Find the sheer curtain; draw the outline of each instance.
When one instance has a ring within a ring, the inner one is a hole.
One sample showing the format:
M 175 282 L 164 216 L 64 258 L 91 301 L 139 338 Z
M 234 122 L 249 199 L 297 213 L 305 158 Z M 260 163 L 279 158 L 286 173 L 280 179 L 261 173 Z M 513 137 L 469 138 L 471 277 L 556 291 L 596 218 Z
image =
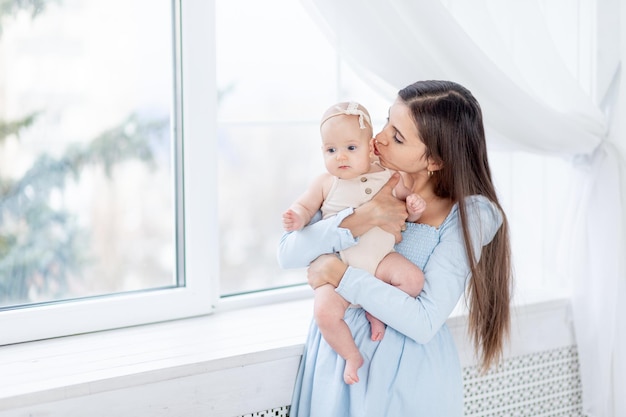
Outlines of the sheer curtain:
M 589 92 L 592 76 L 575 68 L 565 59 L 562 44 L 553 41 L 556 36 L 550 24 L 550 4 L 567 7 L 577 23 L 580 4 L 534 0 L 526 2 L 487 0 L 456 1 L 408 0 L 377 0 L 365 2 L 358 0 L 301 0 L 346 59 L 374 82 L 382 81 L 398 89 L 419 79 L 449 79 L 461 83 L 473 92 L 482 106 L 490 145 L 512 150 L 523 150 L 569 158 L 579 174 L 579 187 L 573 191 L 571 209 L 564 218 L 562 246 L 554 251 L 561 255 L 562 269 L 570 275 L 573 290 L 572 307 L 583 381 L 584 411 L 590 416 L 612 416 L 624 409 L 626 385 L 620 379 L 626 372 L 623 368 L 625 351 L 616 348 L 625 346 L 625 326 L 618 324 L 618 299 L 626 297 L 624 286 L 622 205 L 624 160 L 613 143 L 620 141 L 612 130 L 611 113 L 618 96 L 609 94 L 602 100 L 594 100 Z M 619 66 L 614 72 L 611 92 L 619 87 Z

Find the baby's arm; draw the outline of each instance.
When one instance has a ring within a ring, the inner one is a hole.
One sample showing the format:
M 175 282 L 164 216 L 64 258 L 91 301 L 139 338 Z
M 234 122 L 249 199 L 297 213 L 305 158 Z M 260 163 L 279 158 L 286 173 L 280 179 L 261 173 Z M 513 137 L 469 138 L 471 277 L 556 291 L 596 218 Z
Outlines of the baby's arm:
M 408 215 L 407 220 L 409 222 L 415 222 L 420 218 L 426 207 L 426 203 L 424 199 L 416 193 L 411 193 L 406 198 L 406 203 Z
M 325 173 L 316 178 L 309 187 L 282 215 L 284 230 L 288 232 L 299 230 L 309 223 L 312 218 L 321 207 L 324 200 L 326 190 L 329 182 L 332 182 L 332 175 Z
M 308 217 L 308 213 L 305 208 L 295 202 L 291 207 L 284 212 L 282 216 L 284 231 L 289 232 L 299 230 L 303 228 L 310 220 Z

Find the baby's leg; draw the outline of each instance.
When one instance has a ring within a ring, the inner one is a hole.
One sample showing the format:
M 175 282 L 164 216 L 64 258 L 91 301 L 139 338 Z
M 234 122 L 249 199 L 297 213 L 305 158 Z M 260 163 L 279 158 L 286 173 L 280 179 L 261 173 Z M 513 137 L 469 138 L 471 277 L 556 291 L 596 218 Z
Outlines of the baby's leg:
M 412 297 L 416 297 L 422 290 L 424 283 L 424 275 L 420 268 L 403 256 L 396 252 L 391 252 L 385 256 L 378 266 L 376 270 L 375 276 L 387 283 L 399 288 Z
M 424 276 L 422 271 L 414 264 L 403 256 L 396 252 L 391 252 L 385 256 L 376 269 L 375 276 L 385 282 L 399 288 L 414 298 L 421 292 L 424 282 Z M 385 324 L 367 312 L 367 317 L 370 322 L 371 328 L 371 339 L 375 341 L 382 340 L 386 329 Z
M 406 201 L 406 206 L 408 215 L 407 221 L 411 222 L 415 222 L 420 218 L 426 207 L 426 202 L 422 197 L 414 193 L 407 196 Z
M 343 319 L 344 315 L 349 303 L 339 295 L 331 285 L 324 285 L 315 289 L 314 310 L 314 315 L 318 326 L 322 335 L 326 341 L 346 362 L 344 370 L 344 380 L 346 384 L 352 384 L 359 381 L 357 372 L 363 363 L 362 357 L 354 341 L 351 331 Z

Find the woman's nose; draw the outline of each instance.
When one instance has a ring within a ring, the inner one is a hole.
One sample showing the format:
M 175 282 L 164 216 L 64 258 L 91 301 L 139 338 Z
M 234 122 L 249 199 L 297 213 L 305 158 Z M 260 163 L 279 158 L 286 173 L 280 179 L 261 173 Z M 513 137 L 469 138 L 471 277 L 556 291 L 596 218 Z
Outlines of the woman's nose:
M 377 145 L 386 145 L 387 143 L 384 133 L 381 130 L 381 132 L 377 134 L 374 138 L 374 144 Z

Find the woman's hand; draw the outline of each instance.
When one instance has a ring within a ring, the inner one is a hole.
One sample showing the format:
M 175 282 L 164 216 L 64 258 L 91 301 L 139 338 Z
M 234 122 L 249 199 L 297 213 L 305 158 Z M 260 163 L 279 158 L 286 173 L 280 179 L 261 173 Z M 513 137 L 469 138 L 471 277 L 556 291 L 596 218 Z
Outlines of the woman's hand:
M 405 202 L 397 198 L 393 194 L 393 190 L 400 180 L 400 175 L 396 172 L 372 199 L 368 202 L 355 209 L 354 213 L 344 219 L 340 226 L 349 229 L 354 237 L 358 237 L 374 227 L 379 227 L 395 236 L 396 243 L 402 240 L 401 232 L 406 228 L 405 222 L 408 216 Z
M 309 285 L 314 289 L 326 284 L 330 284 L 334 287 L 338 286 L 344 274 L 347 269 L 347 265 L 342 262 L 335 254 L 326 254 L 320 256 L 311 263 L 308 268 L 307 275 Z

